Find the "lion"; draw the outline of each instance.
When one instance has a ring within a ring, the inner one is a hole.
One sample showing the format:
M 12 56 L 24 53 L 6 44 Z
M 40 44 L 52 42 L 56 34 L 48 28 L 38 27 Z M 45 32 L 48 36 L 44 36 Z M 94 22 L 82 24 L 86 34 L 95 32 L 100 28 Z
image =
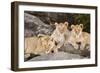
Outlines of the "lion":
M 55 53 L 59 51 L 57 50 L 62 47 L 64 45 L 66 38 L 66 33 L 68 29 L 67 30 L 68 24 L 68 22 L 60 23 L 58 25 L 57 21 L 55 24 L 56 28 L 55 29 L 51 35 L 51 39 L 52 37 L 56 43 L 56 48 L 54 50 Z
M 25 38 L 25 55 L 26 57 L 29 56 L 27 57 L 31 56 L 29 54 L 41 55 L 48 54 L 52 51 L 55 46 L 55 41 L 52 39 L 51 39 L 49 35 L 41 35 L 37 36 L 29 37 Z
M 69 39 L 69 43 L 73 45 L 72 46 L 76 49 L 84 50 L 87 49 L 89 50 L 90 40 L 90 34 L 86 32 L 83 32 L 83 24 L 79 24 L 81 25 L 71 25 L 71 30 L 72 28 L 71 34 Z

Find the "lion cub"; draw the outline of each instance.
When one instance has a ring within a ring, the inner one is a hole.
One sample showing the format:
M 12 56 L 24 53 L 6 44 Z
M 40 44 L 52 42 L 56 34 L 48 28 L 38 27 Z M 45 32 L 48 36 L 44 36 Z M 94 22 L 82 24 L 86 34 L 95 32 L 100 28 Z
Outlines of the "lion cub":
M 51 36 L 51 38 L 53 38 L 54 39 L 56 43 L 56 48 L 55 46 L 54 52 L 58 52 L 58 49 L 64 45 L 66 38 L 66 33 L 68 25 L 68 22 L 63 22 L 65 23 L 58 23 L 60 24 L 56 23 L 55 24 L 56 28 L 53 32 Z
M 90 34 L 86 32 L 83 32 L 83 24 L 79 24 L 81 25 L 71 25 L 71 29 L 72 29 L 69 41 L 70 45 L 71 43 L 72 45 L 75 49 L 86 50 L 84 49 L 89 49 L 90 41 Z M 87 46 L 88 46 L 88 47 L 87 48 Z
M 29 37 L 25 38 L 25 55 L 26 57 L 30 55 L 28 54 L 32 54 L 41 55 L 50 53 L 51 51 L 55 46 L 55 41 L 52 39 L 51 39 L 49 35 L 41 35 L 43 36 L 40 35 L 38 36 Z

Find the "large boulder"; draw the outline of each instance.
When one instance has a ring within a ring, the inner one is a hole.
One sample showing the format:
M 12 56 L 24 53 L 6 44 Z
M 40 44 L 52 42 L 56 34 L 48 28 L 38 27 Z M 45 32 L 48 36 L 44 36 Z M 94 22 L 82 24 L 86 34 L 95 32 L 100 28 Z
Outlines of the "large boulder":
M 25 37 L 28 37 L 40 34 L 45 34 L 50 35 L 51 33 L 52 31 L 53 33 L 53 29 L 51 25 L 46 24 L 43 22 L 37 17 L 33 15 L 26 13 L 24 13 L 24 17 L 25 29 L 25 33 L 24 31 Z
M 81 59 L 85 58 L 81 56 L 76 54 L 72 54 L 65 52 L 60 52 L 56 53 L 52 53 L 48 54 L 35 57 L 27 61 L 39 61 L 52 60 L 68 60 L 77 59 Z
M 65 45 L 60 48 L 59 47 L 59 51 L 68 52 L 66 53 L 76 54 L 81 56 L 90 58 L 90 51 L 87 49 L 82 50 L 78 49 L 75 49 L 71 44 L 67 44 Z

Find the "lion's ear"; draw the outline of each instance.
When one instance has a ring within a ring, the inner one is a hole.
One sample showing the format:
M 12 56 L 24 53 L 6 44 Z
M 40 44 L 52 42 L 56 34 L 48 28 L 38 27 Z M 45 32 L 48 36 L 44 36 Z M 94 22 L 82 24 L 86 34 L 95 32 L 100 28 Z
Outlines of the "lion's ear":
M 57 26 L 58 24 L 56 21 L 54 25 Z
M 80 24 L 80 26 L 83 30 L 83 24 Z
M 64 24 L 68 26 L 68 22 L 64 22 Z
M 71 27 L 71 29 L 73 29 L 75 25 L 72 24 Z

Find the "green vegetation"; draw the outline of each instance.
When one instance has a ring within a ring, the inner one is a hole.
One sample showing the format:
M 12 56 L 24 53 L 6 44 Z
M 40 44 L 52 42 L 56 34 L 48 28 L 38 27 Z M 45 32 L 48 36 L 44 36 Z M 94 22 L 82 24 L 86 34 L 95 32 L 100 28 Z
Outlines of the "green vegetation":
M 75 22 L 75 24 L 80 24 L 81 22 L 84 26 L 84 29 L 83 30 L 90 33 L 90 15 L 88 14 L 72 14 Z

